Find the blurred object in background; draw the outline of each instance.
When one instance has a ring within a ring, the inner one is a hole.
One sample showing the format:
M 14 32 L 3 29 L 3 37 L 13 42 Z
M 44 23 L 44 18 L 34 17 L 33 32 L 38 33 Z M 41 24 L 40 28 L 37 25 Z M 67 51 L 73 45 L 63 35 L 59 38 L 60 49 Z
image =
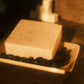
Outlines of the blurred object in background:
M 40 18 L 42 21 L 55 23 L 58 22 L 58 14 L 54 13 L 54 2 L 55 4 L 54 0 L 43 0 L 42 5 L 40 8 Z
M 49 5 L 48 7 L 49 4 L 46 5 L 45 9 L 43 10 L 41 4 L 42 6 L 43 4 L 43 2 L 44 0 L 0 0 L 0 13 L 5 13 L 3 12 L 7 11 L 9 17 L 11 16 L 23 18 L 27 18 L 28 17 L 37 19 L 39 17 L 40 9 L 40 8 L 42 9 L 41 13 L 42 12 L 41 14 L 43 15 L 41 16 L 46 16 L 46 15 L 44 10 L 46 10 L 47 7 L 48 9 Z M 78 23 L 83 24 L 84 24 L 84 0 L 59 0 L 61 1 L 57 0 L 54 0 L 54 3 L 53 1 L 51 5 L 50 3 L 51 8 L 50 6 L 50 11 L 52 9 L 51 13 L 55 13 L 58 15 L 60 15 L 62 19 Z M 51 17 L 53 16 L 54 19 L 54 16 L 55 15 L 52 15 L 50 14 L 50 16 L 49 15 L 49 14 L 47 14 L 49 18 L 50 17 Z M 45 0 L 45 1 L 49 2 L 51 0 Z M 30 13 L 31 10 L 31 15 Z M 54 6 L 55 4 L 55 8 Z M 7 5 L 7 9 L 6 7 Z M 43 13 L 42 10 L 43 11 L 44 11 Z
M 5 4 L 4 1 L 5 0 L 0 0 L 0 13 L 4 13 L 6 10 L 7 9 Z
M 42 0 L 42 3 L 37 5 L 35 8 L 35 10 L 31 10 L 30 12 L 30 16 L 31 18 L 35 18 L 36 20 L 36 18 L 40 20 L 45 22 L 49 22 L 56 23 L 58 20 L 58 14 L 55 13 L 54 10 L 55 12 L 54 8 L 54 4 L 55 4 L 54 0 Z
M 84 0 L 62 0 L 58 1 L 60 0 L 55 0 L 55 12 L 59 14 L 59 16 L 60 14 L 62 19 L 74 22 L 82 24 L 84 24 Z

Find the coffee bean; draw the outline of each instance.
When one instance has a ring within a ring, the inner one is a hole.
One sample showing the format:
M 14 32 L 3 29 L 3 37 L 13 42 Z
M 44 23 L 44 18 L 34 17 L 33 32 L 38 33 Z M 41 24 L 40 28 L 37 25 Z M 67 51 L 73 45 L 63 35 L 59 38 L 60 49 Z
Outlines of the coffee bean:
M 29 57 L 28 59 L 27 57 L 27 62 L 30 63 L 34 63 L 34 58 L 33 57 Z
M 3 52 L 0 56 L 2 58 L 7 58 L 7 55 L 4 53 Z
M 17 56 L 11 55 L 12 54 L 6 55 L 4 52 L 0 57 L 3 58 L 10 59 L 23 62 L 36 64 L 39 65 L 51 67 L 55 67 L 59 68 L 64 66 L 65 65 L 69 63 L 71 57 L 70 52 L 71 54 L 71 50 L 66 48 L 67 47 L 65 47 L 61 48 L 60 50 L 58 50 L 53 59 L 49 60 L 45 59 L 41 57 L 37 57 L 35 60 L 33 57 L 29 57 L 29 58 Z
M 20 59 L 20 57 L 18 56 L 13 56 L 12 60 L 14 60 L 19 61 Z

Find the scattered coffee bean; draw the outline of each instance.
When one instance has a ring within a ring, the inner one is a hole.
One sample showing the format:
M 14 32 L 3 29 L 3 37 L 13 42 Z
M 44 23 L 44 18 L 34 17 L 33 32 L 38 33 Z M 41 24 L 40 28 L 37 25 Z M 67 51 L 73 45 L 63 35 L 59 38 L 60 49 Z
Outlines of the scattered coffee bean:
M 20 56 L 19 61 L 24 62 L 26 62 L 27 58 L 23 57 L 21 57 Z
M 4 52 L 0 57 L 3 58 L 10 59 L 23 62 L 35 64 L 40 65 L 51 67 L 55 67 L 59 68 L 69 63 L 71 57 L 70 52 L 71 54 L 71 50 L 69 48 L 68 51 L 66 47 L 64 47 L 59 50 L 57 52 L 53 59 L 49 60 L 45 59 L 41 57 L 38 57 L 35 59 L 32 57 L 27 58 L 18 56 L 10 55 L 6 55 Z
M 14 56 L 10 54 L 11 55 L 5 55 L 9 58 L 7 59 L 12 59 L 16 56 Z
M 29 57 L 28 59 L 27 57 L 27 62 L 30 63 L 34 63 L 34 58 L 33 57 Z
M 7 55 L 4 53 L 0 55 L 1 58 L 7 58 Z
M 20 57 L 18 56 L 13 56 L 13 58 L 11 59 L 18 61 L 20 60 Z

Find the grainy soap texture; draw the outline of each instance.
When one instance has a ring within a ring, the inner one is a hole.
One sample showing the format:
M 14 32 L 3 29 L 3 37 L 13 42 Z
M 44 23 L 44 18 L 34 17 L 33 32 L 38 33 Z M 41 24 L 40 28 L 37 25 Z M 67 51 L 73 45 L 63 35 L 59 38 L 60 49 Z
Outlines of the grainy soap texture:
M 51 59 L 55 54 L 60 42 L 62 33 L 62 26 L 57 24 L 48 23 L 37 21 L 25 20 L 23 19 L 19 21 L 19 22 L 14 29 L 5 42 L 5 45 L 6 53 L 9 54 L 17 55 L 22 57 L 26 57 L 33 56 L 34 58 L 39 57 L 43 57 L 49 59 Z

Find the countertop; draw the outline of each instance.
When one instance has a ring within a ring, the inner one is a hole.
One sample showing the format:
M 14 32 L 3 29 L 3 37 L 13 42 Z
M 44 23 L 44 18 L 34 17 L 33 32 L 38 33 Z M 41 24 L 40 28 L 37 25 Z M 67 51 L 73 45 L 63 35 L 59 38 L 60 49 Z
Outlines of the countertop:
M 62 24 L 63 25 L 63 29 L 62 33 L 63 33 L 62 37 L 62 41 L 69 42 L 71 42 L 79 44 L 81 48 L 80 47 L 80 52 L 78 57 L 74 68 L 72 72 L 67 75 L 65 79 L 62 80 L 63 76 L 57 77 L 57 75 L 52 73 L 44 72 L 31 69 L 29 69 L 22 67 L 15 66 L 8 64 L 0 63 L 0 84 L 75 84 L 73 83 L 80 84 L 84 84 L 84 51 L 83 53 L 84 47 L 84 25 L 82 24 L 80 24 L 64 20 L 60 20 L 58 23 L 58 24 Z M 9 15 L 9 18 L 8 15 L 0 15 L 0 40 L 4 38 L 4 37 L 8 32 L 8 34 L 12 31 L 14 27 L 21 18 L 29 19 L 30 18 L 22 17 L 18 17 L 14 15 L 12 16 Z

